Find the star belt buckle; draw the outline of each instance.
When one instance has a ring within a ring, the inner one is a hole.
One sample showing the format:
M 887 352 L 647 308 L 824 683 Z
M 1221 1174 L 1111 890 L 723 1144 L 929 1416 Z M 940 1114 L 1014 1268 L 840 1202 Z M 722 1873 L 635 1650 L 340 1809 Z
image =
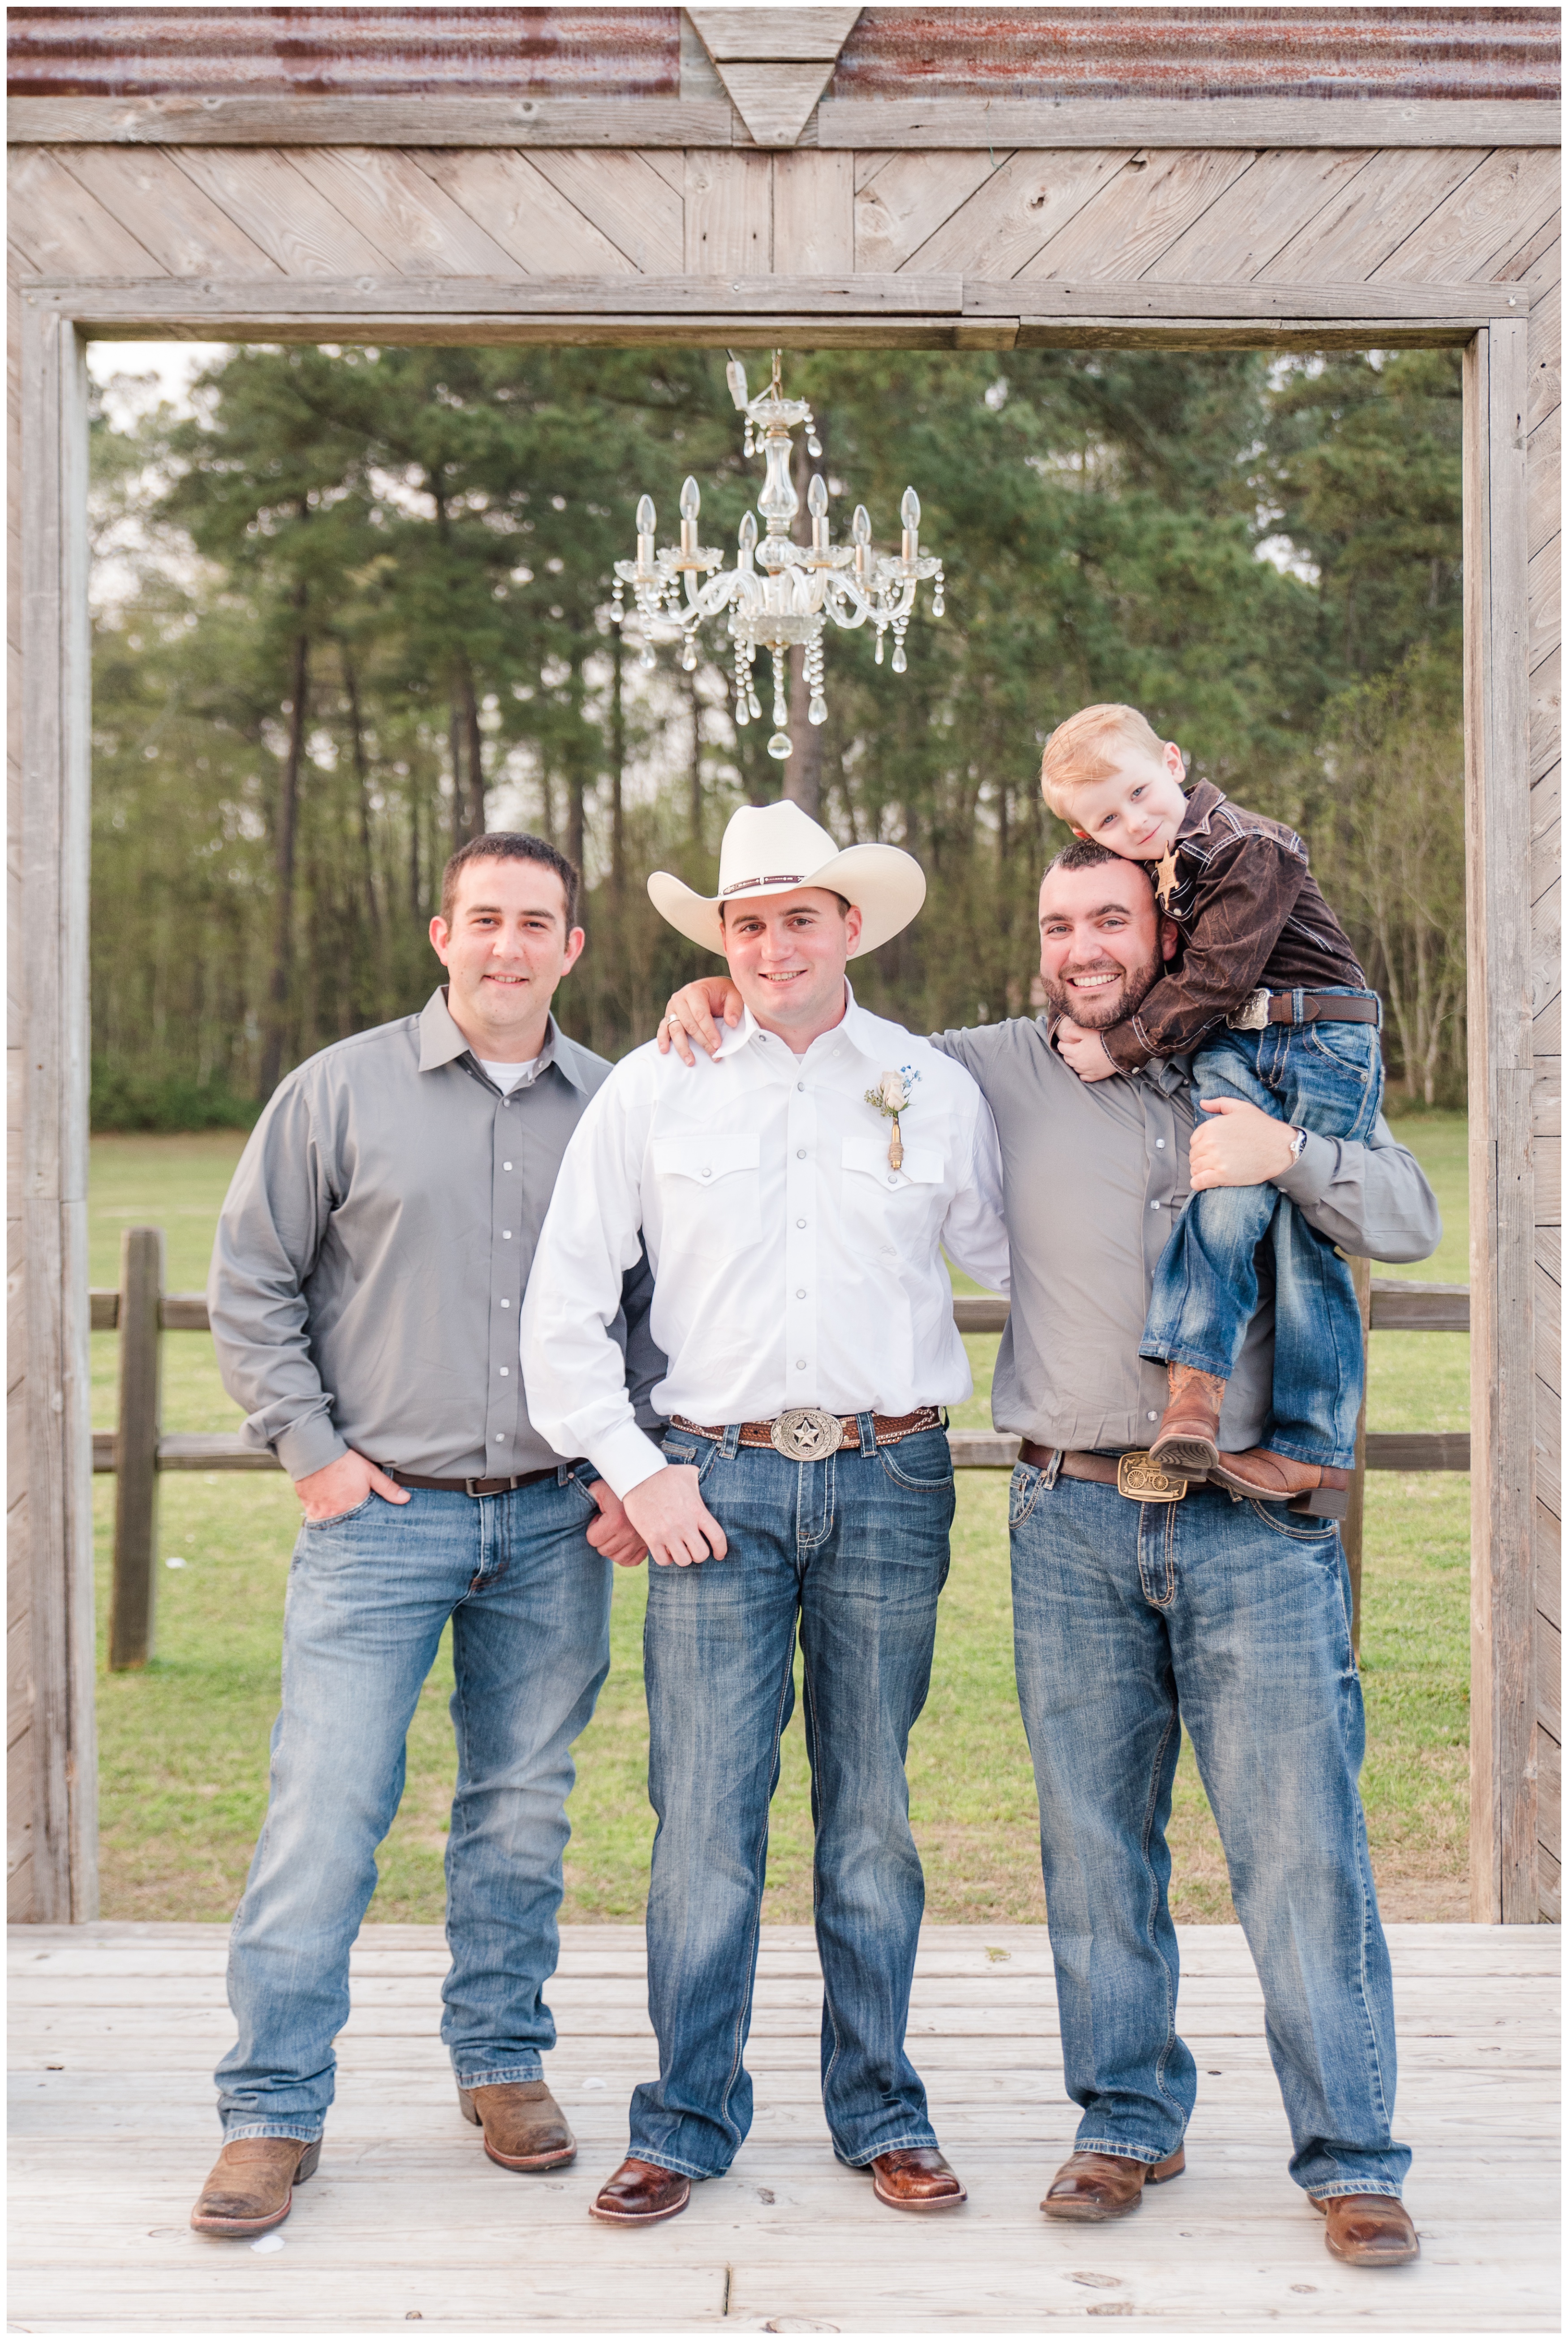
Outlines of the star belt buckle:
M 1253 990 L 1226 1019 L 1229 1028 L 1245 1031 L 1262 1031 L 1268 1026 L 1270 994 L 1266 988 Z
M 1173 1503 L 1183 1500 L 1187 1491 L 1187 1482 L 1170 1477 L 1152 1462 L 1146 1449 L 1125 1452 L 1117 1460 L 1117 1493 L 1127 1499 L 1142 1502 Z
M 798 1462 L 812 1462 L 825 1458 L 842 1446 L 844 1435 L 842 1419 L 820 1408 L 812 1406 L 786 1409 L 770 1425 L 769 1435 L 773 1447 L 787 1459 Z

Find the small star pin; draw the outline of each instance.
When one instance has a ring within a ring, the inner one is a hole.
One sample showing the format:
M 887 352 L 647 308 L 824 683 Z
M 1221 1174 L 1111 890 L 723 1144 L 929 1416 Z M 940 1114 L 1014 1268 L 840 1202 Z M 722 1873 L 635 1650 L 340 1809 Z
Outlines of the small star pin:
M 1162 911 L 1168 910 L 1179 881 L 1176 858 L 1173 848 L 1167 848 L 1156 864 L 1156 900 Z

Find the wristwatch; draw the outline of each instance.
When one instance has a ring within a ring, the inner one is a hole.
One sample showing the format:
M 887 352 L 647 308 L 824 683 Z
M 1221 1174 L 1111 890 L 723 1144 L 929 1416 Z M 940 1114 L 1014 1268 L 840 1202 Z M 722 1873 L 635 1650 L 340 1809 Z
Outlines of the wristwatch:
M 1307 1133 L 1304 1128 L 1291 1128 L 1291 1163 L 1298 1161 L 1306 1145 Z

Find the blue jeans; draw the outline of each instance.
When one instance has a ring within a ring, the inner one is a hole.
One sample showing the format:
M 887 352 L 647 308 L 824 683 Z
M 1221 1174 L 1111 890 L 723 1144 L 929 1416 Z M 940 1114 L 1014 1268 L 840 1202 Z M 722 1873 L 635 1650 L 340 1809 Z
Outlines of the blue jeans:
M 1039 1799 L 1043 1869 L 1068 2095 L 1083 2109 L 1076 2146 L 1154 2164 L 1180 2145 L 1196 2098 L 1195 2059 L 1176 2028 L 1179 1952 L 1166 1899 L 1171 1865 L 1166 1835 L 1184 1721 L 1224 1845 L 1236 1906 L 1263 1986 L 1267 2044 L 1291 2128 L 1291 2176 L 1315 2196 L 1399 2192 L 1411 2156 L 1392 2136 L 1396 2067 L 1391 1968 L 1376 1903 L 1357 1781 L 1365 1739 L 1362 1697 L 1351 1644 L 1346 1572 L 1335 1526 L 1202 1486 L 1174 1505 L 1136 1504 L 1098 1482 L 1058 1479 L 1020 1463 L 1011 1483 L 1010 1520 L 1017 1677 Z
M 1257 1247 L 1267 1237 L 1273 1252 L 1275 1324 L 1272 1422 L 1263 1440 L 1268 1450 L 1304 1462 L 1351 1468 L 1365 1374 L 1361 1315 L 1348 1266 L 1274 1184 L 1200 1191 L 1188 1199 L 1157 1265 L 1141 1354 L 1229 1379 L 1258 1302 Z M 1238 1096 L 1299 1127 L 1356 1143 L 1369 1138 L 1380 1109 L 1383 1078 L 1378 1025 L 1331 1022 L 1239 1033 L 1223 1026 L 1207 1038 L 1194 1058 L 1194 1097 Z M 1374 996 L 1338 987 L 1340 996 Z
M 793 1710 L 793 1646 L 799 1628 L 815 1833 L 814 1915 L 825 1988 L 820 2048 L 824 2105 L 837 2157 L 856 2166 L 897 2147 L 934 2145 L 923 2087 L 903 2048 L 923 1898 L 923 1875 L 909 1828 L 904 1761 L 909 1730 L 926 1700 L 955 1495 L 948 1437 L 937 1429 L 877 1450 L 866 1414 L 859 1442 L 819 1462 L 794 1463 L 775 1453 L 671 1430 L 665 1456 L 700 1468 L 703 1498 L 728 1537 L 727 1559 L 650 1572 L 644 1665 L 650 1727 L 650 1795 L 658 1817 L 647 1920 L 650 2009 L 660 2047 L 660 2077 L 633 2093 L 629 2153 L 700 2180 L 724 2173 L 750 2127 L 753 2091 L 742 2057 L 750 2018 L 771 1798 L 778 1781 L 779 1740 Z
M 402 1507 L 372 1495 L 350 1513 L 301 1529 L 289 1576 L 283 1631 L 282 1709 L 273 1731 L 269 1807 L 232 1934 L 227 1988 L 240 2038 L 216 2069 L 224 2137 L 319 2137 L 334 2091 L 333 2038 L 349 2018 L 349 1955 L 378 1878 L 374 1854 L 395 1816 L 404 1783 L 406 1734 L 448 1619 L 452 1621 L 458 1774 L 446 1859 L 449 1969 L 442 2030 L 460 2086 L 535 2079 L 556 2032 L 541 1992 L 556 1964 L 571 1743 L 588 1723 L 608 1667 L 610 1565 L 586 1543 L 594 1472 L 581 1464 L 529 1486 L 488 1498 L 416 1489 Z

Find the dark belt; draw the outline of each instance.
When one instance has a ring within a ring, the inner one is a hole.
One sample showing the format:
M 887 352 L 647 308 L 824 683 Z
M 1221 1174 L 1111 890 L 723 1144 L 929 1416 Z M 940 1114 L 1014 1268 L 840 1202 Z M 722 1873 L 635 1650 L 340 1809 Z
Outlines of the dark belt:
M 1047 1472 L 1059 1457 L 1058 1475 L 1110 1485 L 1129 1500 L 1146 1502 L 1175 1502 L 1185 1499 L 1190 1482 L 1169 1476 L 1150 1462 L 1146 1450 L 1131 1450 L 1117 1457 L 1087 1451 L 1058 1451 L 1025 1439 L 1020 1445 L 1020 1460 L 1030 1467 Z
M 504 1492 L 557 1477 L 559 1466 L 506 1476 L 486 1478 L 437 1477 L 412 1473 L 388 1464 L 377 1466 L 396 1483 L 408 1488 L 463 1493 L 476 1499 Z
M 1269 995 L 1266 1021 L 1271 1024 L 1308 1024 L 1319 1021 L 1346 1021 L 1355 1023 L 1377 1024 L 1380 1015 L 1380 1002 L 1374 998 L 1312 993 L 1303 995 L 1300 1017 L 1295 1014 L 1295 995 L 1287 992 Z

